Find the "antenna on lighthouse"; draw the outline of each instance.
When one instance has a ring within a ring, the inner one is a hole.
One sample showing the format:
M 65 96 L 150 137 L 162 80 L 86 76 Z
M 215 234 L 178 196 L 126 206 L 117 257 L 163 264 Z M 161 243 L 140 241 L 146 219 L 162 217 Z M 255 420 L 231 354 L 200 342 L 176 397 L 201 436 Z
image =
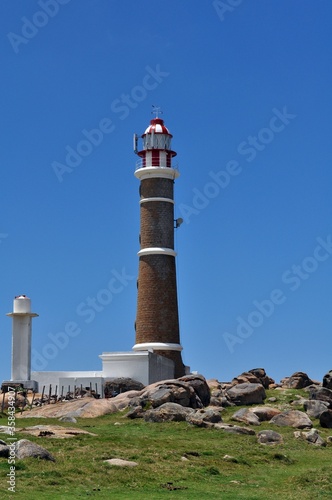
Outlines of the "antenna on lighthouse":
M 133 148 L 136 155 L 138 151 L 137 147 L 138 141 L 138 137 L 136 133 L 135 133 L 133 137 Z

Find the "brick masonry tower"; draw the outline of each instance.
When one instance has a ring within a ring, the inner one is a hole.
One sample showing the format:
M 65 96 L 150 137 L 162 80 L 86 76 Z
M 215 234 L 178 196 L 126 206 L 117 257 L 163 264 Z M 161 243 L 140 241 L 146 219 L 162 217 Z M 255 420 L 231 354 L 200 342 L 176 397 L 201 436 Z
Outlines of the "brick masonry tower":
M 134 146 L 135 152 L 140 158 L 134 175 L 140 180 L 140 239 L 138 290 L 136 325 L 136 343 L 133 349 L 137 351 L 151 349 L 158 354 L 174 361 L 175 367 L 175 378 L 185 375 L 185 368 L 182 361 L 179 328 L 176 277 L 176 270 L 174 244 L 174 230 L 176 223 L 174 219 L 174 198 L 173 193 L 174 181 L 179 175 L 178 170 L 172 167 L 172 159 L 176 154 L 171 148 L 171 142 L 172 136 L 164 124 L 163 120 L 156 116 L 142 135 L 143 150 L 137 151 L 137 136 L 134 136 Z

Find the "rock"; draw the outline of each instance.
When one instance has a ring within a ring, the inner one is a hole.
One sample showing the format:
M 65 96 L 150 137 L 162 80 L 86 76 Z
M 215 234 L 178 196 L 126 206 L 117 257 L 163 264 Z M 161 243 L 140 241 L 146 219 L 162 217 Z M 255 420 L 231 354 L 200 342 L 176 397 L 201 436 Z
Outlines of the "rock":
M 218 423 L 213 425 L 214 429 L 222 430 L 226 432 L 238 434 L 254 435 L 256 434 L 254 430 L 246 427 L 239 426 L 228 424 L 222 423 Z
M 331 370 L 326 374 L 324 375 L 323 380 L 323 384 L 322 384 L 324 388 L 332 389 L 332 370 Z
M 122 393 L 134 390 L 135 391 L 141 391 L 145 386 L 140 382 L 130 378 L 126 377 L 114 377 L 112 378 L 108 378 L 105 384 L 104 389 L 104 393 L 106 398 L 110 398 Z
M 262 384 L 265 389 L 268 389 L 270 385 L 275 383 L 275 381 L 266 375 L 265 369 L 261 368 L 256 368 L 254 369 L 249 370 L 249 373 L 251 373 L 257 377 Z
M 144 414 L 144 420 L 147 422 L 155 422 L 178 421 L 186 421 L 187 415 L 193 413 L 194 409 L 184 407 L 176 403 L 169 402 L 162 405 L 155 409 L 147 410 Z
M 0 408 L 8 409 L 8 406 L 12 406 L 12 393 L 8 392 L 3 396 L 1 393 Z M 21 394 L 16 392 L 16 396 L 14 404 L 15 408 L 21 408 L 25 406 L 26 402 L 26 398 Z M 10 405 L 8 405 L 8 401 L 10 401 Z
M 332 390 L 328 389 L 328 388 L 312 386 L 308 389 L 309 393 L 309 399 L 312 400 L 319 400 L 328 403 L 329 407 L 332 405 Z
M 264 387 L 259 383 L 240 383 L 242 384 L 235 385 L 227 390 L 227 393 L 229 400 L 237 405 L 262 404 L 266 396 Z
M 223 460 L 226 461 L 234 463 L 238 463 L 238 460 L 234 457 L 230 455 L 226 455 L 228 454 L 224 455 Z
M 215 390 L 220 390 L 222 385 L 217 379 L 210 379 L 206 380 L 207 383 L 211 393 Z
M 231 383 L 232 387 L 234 385 L 246 383 L 260 383 L 260 381 L 258 377 L 257 377 L 253 374 L 249 372 L 243 372 L 243 373 L 234 378 L 233 379 Z
M 232 420 L 243 422 L 250 425 L 260 425 L 260 422 L 258 416 L 256 415 L 250 410 L 246 408 L 243 408 L 234 413 L 232 417 Z
M 216 423 L 222 422 L 222 418 L 220 412 L 220 411 L 212 409 L 207 410 L 203 409 L 199 409 L 192 413 L 189 413 L 186 418 L 187 422 L 197 426 L 204 427 L 209 425 L 205 425 L 207 424 Z
M 305 400 L 303 404 L 304 408 L 307 413 L 309 417 L 315 418 L 319 418 L 322 412 L 326 410 L 328 407 L 328 403 L 318 400 Z
M 104 462 L 114 466 L 123 467 L 134 467 L 138 465 L 138 463 L 133 461 L 129 461 L 117 458 L 113 458 L 113 459 L 104 460 Z
M 92 418 L 112 413 L 119 411 L 119 405 L 113 404 L 116 398 L 108 399 L 81 398 L 74 400 L 46 405 L 34 408 L 31 410 L 16 415 L 17 418 L 43 417 L 54 418 L 59 418 L 63 416 L 67 416 L 87 418 Z M 126 406 L 128 406 L 129 397 L 126 396 Z M 128 395 L 130 393 L 126 393 L 122 396 Z
M 35 436 L 45 437 L 64 438 L 68 438 L 84 434 L 87 435 L 96 436 L 96 434 L 91 433 L 87 431 L 77 428 L 70 428 L 58 425 L 35 425 L 37 426 L 32 426 L 24 428 L 16 429 L 20 432 L 28 434 Z
M 185 407 L 198 408 L 202 408 L 203 404 L 192 386 L 188 383 L 179 379 L 173 379 L 155 383 L 147 386 L 140 396 L 141 404 L 146 404 L 147 402 L 151 402 L 153 407 L 157 407 L 167 402 L 173 402 Z
M 6 446 L 8 444 L 6 442 L 0 439 L 0 445 L 2 445 Z
M 290 388 L 297 389 L 301 389 L 305 387 L 307 387 L 313 384 L 313 381 L 309 378 L 307 374 L 303 372 L 296 372 L 288 378 L 287 383 L 287 387 Z
M 21 459 L 30 457 L 44 459 L 44 460 L 55 461 L 54 457 L 44 448 L 30 441 L 25 439 L 21 439 L 15 443 L 16 458 Z
M 254 413 L 258 418 L 260 422 L 265 421 L 269 421 L 275 416 L 281 413 L 282 412 L 278 409 L 273 407 L 266 406 L 263 406 L 259 407 L 254 407 L 250 408 L 250 411 Z
M 311 431 L 301 433 L 304 438 L 311 444 L 315 445 L 316 446 L 320 446 L 325 447 L 326 445 L 326 443 L 323 438 L 319 435 L 318 430 L 314 429 L 309 430 Z
M 9 434 L 11 435 L 13 431 L 12 427 L 8 426 L 0 426 L 0 433 Z
M 289 426 L 300 429 L 305 428 L 311 428 L 313 424 L 307 414 L 301 411 L 297 410 L 287 410 L 273 417 L 269 422 L 279 426 Z
M 142 418 L 144 417 L 144 411 L 142 407 L 143 406 L 136 406 L 131 409 L 130 409 L 126 415 L 126 417 L 131 419 Z
M 257 438 L 259 443 L 262 444 L 268 445 L 277 444 L 282 444 L 283 440 L 282 436 L 278 433 L 272 430 L 263 430 L 258 433 Z
M 63 416 L 59 418 L 59 422 L 60 421 L 64 422 L 77 423 L 77 421 L 75 417 L 68 415 L 64 416 Z
M 319 417 L 320 423 L 321 426 L 325 428 L 332 428 L 332 410 L 327 409 L 321 413 Z
M 2 444 L 0 444 L 0 457 L 7 458 L 9 457 L 9 450 L 10 452 L 9 446 Z
M 190 385 L 194 390 L 201 402 L 204 407 L 208 406 L 210 403 L 210 389 L 205 378 L 201 375 L 197 374 L 198 375 L 190 375 L 184 376 L 177 380 L 183 381 Z

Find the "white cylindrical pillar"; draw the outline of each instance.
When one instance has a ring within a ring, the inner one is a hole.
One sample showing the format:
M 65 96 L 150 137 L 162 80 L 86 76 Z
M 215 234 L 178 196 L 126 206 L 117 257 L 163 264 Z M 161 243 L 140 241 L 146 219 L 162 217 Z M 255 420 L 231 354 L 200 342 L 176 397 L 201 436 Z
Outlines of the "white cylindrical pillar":
M 31 313 L 31 302 L 29 298 L 24 295 L 14 297 L 13 312 L 6 315 L 13 318 L 12 328 L 12 353 L 11 376 L 11 381 L 26 382 L 31 380 L 31 344 L 32 322 L 32 318 L 39 315 L 35 313 Z

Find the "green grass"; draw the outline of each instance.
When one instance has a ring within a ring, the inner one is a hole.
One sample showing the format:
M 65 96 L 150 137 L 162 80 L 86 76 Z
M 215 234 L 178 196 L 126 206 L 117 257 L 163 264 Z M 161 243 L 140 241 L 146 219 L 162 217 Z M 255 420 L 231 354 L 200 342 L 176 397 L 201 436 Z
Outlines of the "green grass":
M 252 427 L 257 431 L 264 429 L 273 429 L 283 434 L 285 444 L 276 446 L 265 446 L 258 444 L 255 436 L 229 434 L 219 430 L 197 428 L 183 422 L 159 424 L 146 423 L 140 419 L 132 420 L 126 419 L 123 413 L 93 419 L 80 419 L 74 426 L 98 434 L 94 436 L 83 435 L 66 439 L 57 439 L 17 434 L 18 438 L 27 438 L 47 448 L 57 458 L 55 463 L 31 459 L 16 462 L 16 489 L 15 498 L 27 500 L 43 499 L 66 500 L 87 498 L 125 500 L 158 499 L 220 499 L 267 500 L 326 499 L 332 497 L 332 470 L 330 466 L 332 454 L 332 443 L 325 448 L 317 448 L 304 441 L 294 439 L 294 429 L 277 427 L 263 422 L 260 427 Z M 7 491 L 6 476 L 8 469 L 7 459 L 0 457 L 0 498 L 5 499 L 14 494 Z M 114 457 L 137 461 L 139 465 L 133 468 L 121 468 L 108 465 L 102 461 Z M 17 427 L 30 426 L 40 423 L 73 426 L 53 419 L 29 419 L 17 419 Z M 274 405 L 287 405 L 297 391 L 281 395 L 277 394 L 278 400 Z M 239 407 L 226 409 L 223 413 L 223 420 L 229 423 L 232 415 Z M 321 429 L 322 438 L 332 434 L 332 430 Z M 222 460 L 225 454 L 235 457 L 234 461 Z M 6 425 L 7 421 L 5 416 L 0 421 L 0 425 Z M 1 434 L 0 439 L 6 440 L 6 435 Z M 180 460 L 184 455 L 188 461 Z M 118 421 L 123 425 L 113 425 Z

